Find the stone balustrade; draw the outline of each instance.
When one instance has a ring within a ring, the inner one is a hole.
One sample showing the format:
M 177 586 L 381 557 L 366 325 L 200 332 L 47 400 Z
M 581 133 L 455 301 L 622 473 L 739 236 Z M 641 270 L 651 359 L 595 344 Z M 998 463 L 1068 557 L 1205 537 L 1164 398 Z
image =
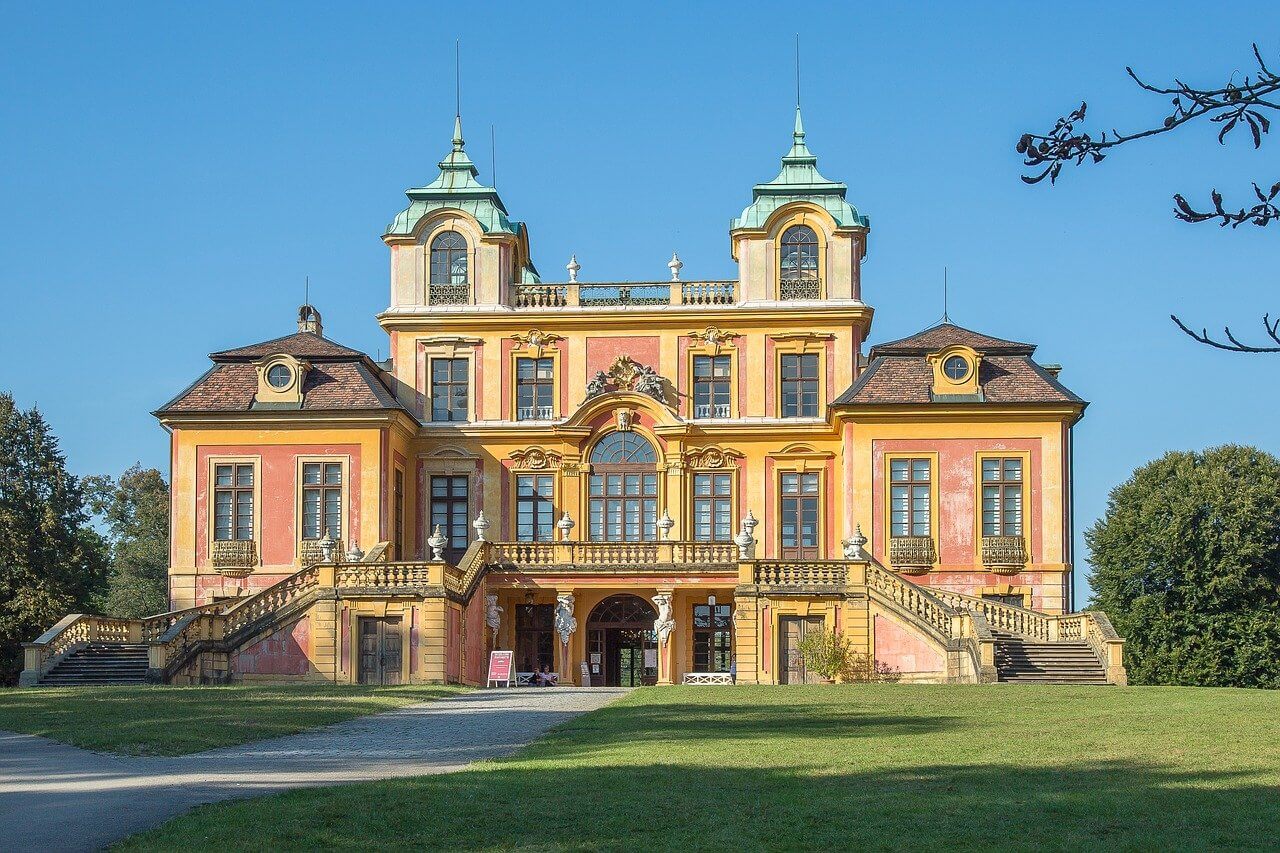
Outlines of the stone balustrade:
M 663 282 L 578 283 L 511 284 L 509 302 L 513 308 L 535 310 L 553 308 L 580 307 L 657 306 L 721 306 L 737 304 L 737 281 L 670 281 Z M 465 296 L 458 296 L 461 301 L 453 304 L 465 304 Z

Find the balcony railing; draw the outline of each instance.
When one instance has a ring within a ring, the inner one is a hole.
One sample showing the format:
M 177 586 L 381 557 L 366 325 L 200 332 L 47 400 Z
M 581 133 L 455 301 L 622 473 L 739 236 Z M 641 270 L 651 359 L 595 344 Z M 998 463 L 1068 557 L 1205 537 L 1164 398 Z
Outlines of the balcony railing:
M 784 301 L 797 300 L 817 300 L 821 298 L 821 282 L 817 279 L 809 278 L 807 279 L 783 279 L 780 284 L 779 296 Z
M 470 285 L 465 283 L 461 284 L 445 284 L 433 283 L 428 285 L 428 305 L 463 305 L 468 304 L 470 295 Z
M 257 564 L 257 555 L 256 540 L 216 540 L 212 543 L 211 556 L 211 565 L 222 574 L 229 577 L 242 577 L 250 573 Z
M 1027 564 L 1027 555 L 1024 537 L 1019 536 L 982 536 L 981 558 L 984 565 L 997 571 L 1018 572 Z
M 709 281 L 705 282 L 636 282 L 603 284 L 569 283 L 545 284 L 512 284 L 510 300 L 512 307 L 523 309 L 537 309 L 571 307 L 608 307 L 676 305 L 697 306 L 733 305 L 737 300 L 737 283 L 733 281 Z M 465 304 L 467 300 L 465 291 L 457 304 Z M 434 302 L 430 304 L 454 304 Z
M 517 408 L 517 420 L 548 420 L 553 418 L 553 406 L 525 406 Z
M 891 537 L 889 541 L 889 562 L 895 569 L 921 572 L 929 570 L 936 561 L 936 551 L 932 537 L 908 536 L 906 537 Z
M 754 583 L 766 586 L 802 588 L 842 587 L 848 583 L 848 563 L 833 561 L 809 561 L 799 562 L 777 561 L 757 561 L 754 568 Z
M 299 562 L 303 565 L 307 565 L 321 562 L 324 558 L 322 549 L 319 540 L 304 539 L 299 541 L 297 552 L 299 556 Z M 331 553 L 335 559 L 341 559 L 345 552 L 341 540 L 334 540 L 333 548 Z
M 641 566 L 664 564 L 698 567 L 713 567 L 723 571 L 738 563 L 738 548 L 730 542 L 653 541 L 649 542 L 512 542 L 492 543 L 488 557 L 490 564 L 521 569 L 527 567 L 549 567 L 583 569 Z
M 697 405 L 694 409 L 694 417 L 698 419 L 707 418 L 730 418 L 730 404 L 707 404 L 705 405 Z

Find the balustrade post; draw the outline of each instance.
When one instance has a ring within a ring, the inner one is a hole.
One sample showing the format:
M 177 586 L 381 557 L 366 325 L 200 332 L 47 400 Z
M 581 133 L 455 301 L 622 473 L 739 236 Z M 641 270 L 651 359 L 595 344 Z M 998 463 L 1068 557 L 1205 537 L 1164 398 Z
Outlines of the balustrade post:
M 322 588 L 331 588 L 336 586 L 336 566 L 331 563 L 326 564 L 321 564 L 317 566 L 318 585 Z
M 148 671 L 145 679 L 151 683 L 164 683 L 167 664 L 167 648 L 159 642 L 153 642 L 148 649 Z
M 738 585 L 751 585 L 755 583 L 754 577 L 756 564 L 755 561 L 738 561 Z
M 578 286 L 576 284 L 564 285 L 565 295 L 564 301 L 566 306 L 575 307 L 580 306 L 580 295 Z
M 1048 641 L 1052 642 L 1056 642 L 1059 640 L 1060 632 L 1060 623 L 1058 618 L 1049 618 L 1047 626 Z

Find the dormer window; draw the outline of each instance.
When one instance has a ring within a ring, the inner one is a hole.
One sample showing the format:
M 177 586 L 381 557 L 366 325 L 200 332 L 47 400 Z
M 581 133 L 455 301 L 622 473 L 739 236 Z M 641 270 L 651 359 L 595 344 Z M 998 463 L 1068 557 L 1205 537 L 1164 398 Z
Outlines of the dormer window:
M 304 379 L 310 367 L 309 363 L 301 360 L 287 353 L 278 353 L 255 362 L 258 380 L 258 389 L 254 399 L 254 406 L 275 406 L 296 407 L 302 404 Z
M 970 347 L 961 345 L 951 345 L 926 356 L 933 373 L 931 396 L 934 401 L 981 402 L 981 389 L 979 385 L 979 367 L 982 355 Z
M 963 381 L 968 374 L 970 370 L 968 359 L 960 355 L 954 355 L 947 358 L 943 366 L 944 373 L 951 380 L 957 382 Z
M 456 231 L 444 231 L 434 237 L 430 249 L 430 275 L 429 300 L 431 304 L 467 304 L 469 295 L 468 278 L 468 246 L 465 238 Z
M 813 229 L 805 225 L 795 225 L 786 229 L 782 235 L 780 255 L 780 300 L 820 299 L 821 295 L 821 283 L 819 273 L 818 240 Z

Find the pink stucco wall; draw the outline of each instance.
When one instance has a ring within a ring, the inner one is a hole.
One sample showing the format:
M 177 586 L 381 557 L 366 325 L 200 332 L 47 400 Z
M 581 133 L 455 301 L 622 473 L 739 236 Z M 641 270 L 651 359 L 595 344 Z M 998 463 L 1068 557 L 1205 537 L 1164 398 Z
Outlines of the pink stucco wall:
M 660 373 L 660 338 L 656 336 L 630 336 L 628 337 L 589 337 L 586 341 L 586 375 L 584 383 L 600 371 L 607 371 L 617 358 L 624 355 L 628 356 L 634 361 L 652 368 Z
M 873 618 L 874 644 L 874 656 L 877 663 L 884 664 L 904 674 L 919 673 L 933 673 L 945 670 L 945 660 L 939 652 L 914 633 L 887 617 L 877 614 Z
M 231 665 L 233 674 L 244 675 L 282 675 L 301 676 L 306 675 L 312 670 L 308 654 L 310 646 L 310 617 L 304 617 L 290 627 L 284 628 L 244 649 L 233 658 Z

